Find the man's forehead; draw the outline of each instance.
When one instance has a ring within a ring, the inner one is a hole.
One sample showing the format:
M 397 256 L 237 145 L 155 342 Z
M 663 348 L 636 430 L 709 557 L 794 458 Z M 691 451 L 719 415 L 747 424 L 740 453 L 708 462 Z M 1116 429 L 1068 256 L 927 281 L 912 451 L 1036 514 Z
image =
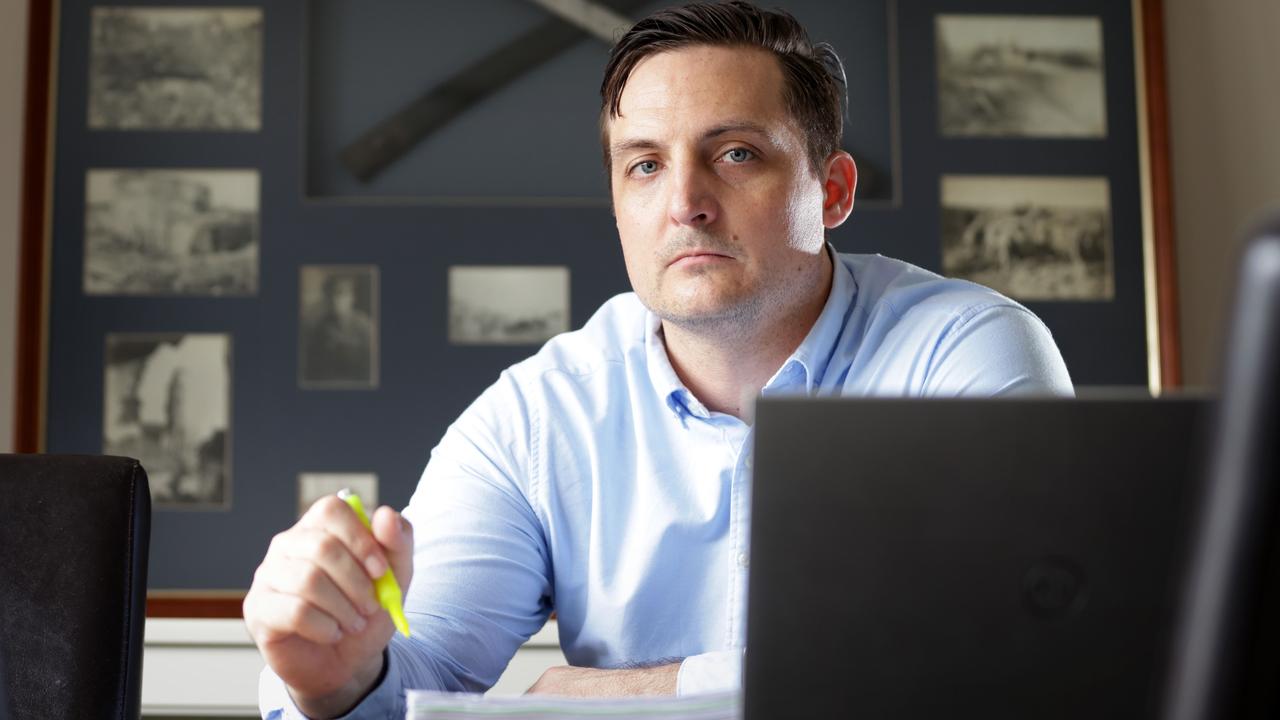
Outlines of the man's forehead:
M 628 79 L 620 98 L 619 116 L 609 121 L 613 132 L 643 132 L 688 125 L 715 126 L 749 121 L 764 126 L 785 122 L 788 118 L 783 98 L 783 76 L 777 59 L 766 51 L 754 48 L 693 46 L 654 54 L 639 62 Z

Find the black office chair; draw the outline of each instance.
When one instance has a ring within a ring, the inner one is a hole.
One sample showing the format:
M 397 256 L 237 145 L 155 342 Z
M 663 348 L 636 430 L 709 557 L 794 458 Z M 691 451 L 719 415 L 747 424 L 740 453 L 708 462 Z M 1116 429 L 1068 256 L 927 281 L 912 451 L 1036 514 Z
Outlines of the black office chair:
M 6 661 L 0 683 L 7 689 L 9 710 L 14 718 L 138 718 L 140 713 L 141 676 L 151 504 L 146 474 L 137 460 L 100 456 L 0 455 L 0 652 Z

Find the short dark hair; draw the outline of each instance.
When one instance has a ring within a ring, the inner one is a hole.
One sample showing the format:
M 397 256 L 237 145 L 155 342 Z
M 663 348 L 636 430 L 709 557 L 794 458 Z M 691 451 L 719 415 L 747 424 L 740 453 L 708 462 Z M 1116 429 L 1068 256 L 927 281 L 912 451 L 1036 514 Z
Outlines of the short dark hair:
M 701 45 L 756 48 L 770 52 L 777 58 L 784 77 L 784 102 L 806 138 L 806 148 L 812 171 L 819 172 L 825 159 L 840 146 L 846 97 L 846 80 L 843 65 L 831 44 L 812 42 L 804 29 L 792 15 L 780 9 L 767 10 L 740 0 L 728 2 L 699 2 L 659 11 L 637 22 L 612 48 L 601 88 L 602 101 L 600 125 L 606 172 L 610 169 L 611 157 L 607 136 L 607 122 L 619 115 L 621 95 L 634 68 L 648 56 L 685 47 Z

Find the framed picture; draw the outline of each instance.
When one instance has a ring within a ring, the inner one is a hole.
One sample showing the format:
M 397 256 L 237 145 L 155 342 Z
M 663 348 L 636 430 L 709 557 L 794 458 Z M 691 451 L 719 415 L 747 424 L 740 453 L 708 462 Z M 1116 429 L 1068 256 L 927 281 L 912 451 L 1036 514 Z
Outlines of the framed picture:
M 301 267 L 301 288 L 299 308 L 298 384 L 304 388 L 376 388 L 378 377 L 378 307 L 377 268 L 373 266 L 309 266 Z
M 377 475 L 372 473 L 342 472 L 305 472 L 298 475 L 298 494 L 297 517 L 301 518 L 314 503 L 325 496 L 337 494 L 340 490 L 349 489 L 357 494 L 368 511 L 371 512 L 379 506 Z
M 223 510 L 231 505 L 230 405 L 232 394 L 230 337 L 224 334 L 111 334 L 106 337 L 103 421 L 103 453 L 138 458 L 147 471 L 153 509 Z
M 489 344 L 539 345 L 557 334 L 568 330 L 569 308 L 569 270 L 565 267 L 456 266 L 449 269 L 449 341 L 458 345 Z
M 258 172 L 249 170 L 93 169 L 87 171 L 85 197 L 84 293 L 88 295 L 255 295 L 258 276 Z
M 1036 177 L 946 176 L 942 177 L 942 220 L 943 274 L 983 284 L 1019 301 L 1111 301 L 1114 297 L 1114 283 L 1109 183 L 1105 177 Z
M 272 535 L 295 522 L 302 499 L 329 490 L 316 471 L 357 467 L 385 504 L 404 507 L 444 429 L 502 372 L 556 333 L 581 327 L 606 300 L 629 289 L 598 143 L 598 89 L 609 43 L 527 0 L 387 0 L 373 13 L 362 0 L 200 6 L 106 6 L 87 0 L 32 4 L 24 184 L 17 396 L 17 450 L 142 455 L 156 493 L 149 581 L 151 614 L 234 616 Z M 1017 297 L 1048 324 L 1078 385 L 1179 385 L 1160 0 L 1027 0 L 874 0 L 854 3 L 780 0 L 821 41 L 830 42 L 845 61 L 849 97 L 843 145 L 860 165 L 854 216 L 827 238 L 840 252 L 883 253 L 931 270 L 989 284 Z M 474 97 L 455 107 L 440 100 L 487 61 L 499 67 Z M 633 19 L 668 4 L 659 0 L 615 0 L 611 5 Z M 554 38 L 535 57 L 529 37 Z
M 234 130 L 255 131 L 261 128 L 262 62 L 262 10 L 258 8 L 176 7 L 120 7 L 100 6 L 92 8 L 88 105 L 88 124 L 91 129 L 138 130 Z
M 1107 134 L 1102 19 L 1096 16 L 1008 15 L 937 15 L 937 49 L 940 132 L 945 136 L 1033 137 L 1048 138 L 1105 138 Z

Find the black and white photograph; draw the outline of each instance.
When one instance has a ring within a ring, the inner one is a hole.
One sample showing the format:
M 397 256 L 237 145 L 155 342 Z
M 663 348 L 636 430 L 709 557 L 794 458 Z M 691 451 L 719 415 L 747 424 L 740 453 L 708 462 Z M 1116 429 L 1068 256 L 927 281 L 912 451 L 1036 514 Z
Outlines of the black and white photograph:
M 454 266 L 449 269 L 449 342 L 460 345 L 487 344 L 507 344 L 516 345 L 539 344 L 569 329 L 569 268 L 560 266 Z
M 1102 138 L 1107 134 L 1101 19 L 1094 17 L 961 15 L 939 15 L 936 21 L 940 127 L 943 136 Z
M 147 472 L 153 503 L 157 509 L 228 509 L 230 505 L 230 444 L 231 340 L 226 334 L 189 333 L 185 334 L 107 334 L 105 354 L 105 398 L 103 416 L 103 454 L 138 458 Z
M 373 265 L 311 265 L 300 268 L 300 296 L 299 385 L 305 388 L 343 388 L 364 389 L 377 387 L 378 380 L 378 271 Z
M 205 296 L 240 296 L 257 294 L 259 270 L 259 174 L 251 170 L 90 169 L 86 178 L 85 249 L 83 277 L 84 293 L 91 295 Z
M 1063 300 L 1102 301 L 1114 299 L 1114 286 L 1109 182 L 1103 177 L 1044 177 L 944 176 L 942 183 L 942 252 L 944 274 L 977 282 L 1019 300 Z
M 298 474 L 298 499 L 297 514 L 300 518 L 316 501 L 328 495 L 334 495 L 344 489 L 349 489 L 358 495 L 367 512 L 371 514 L 378 506 L 378 479 L 376 474 L 361 472 L 306 472 Z
M 91 129 L 132 130 L 197 130 L 258 131 L 261 125 L 263 15 L 260 8 L 100 7 L 93 9 L 90 52 L 88 124 Z

